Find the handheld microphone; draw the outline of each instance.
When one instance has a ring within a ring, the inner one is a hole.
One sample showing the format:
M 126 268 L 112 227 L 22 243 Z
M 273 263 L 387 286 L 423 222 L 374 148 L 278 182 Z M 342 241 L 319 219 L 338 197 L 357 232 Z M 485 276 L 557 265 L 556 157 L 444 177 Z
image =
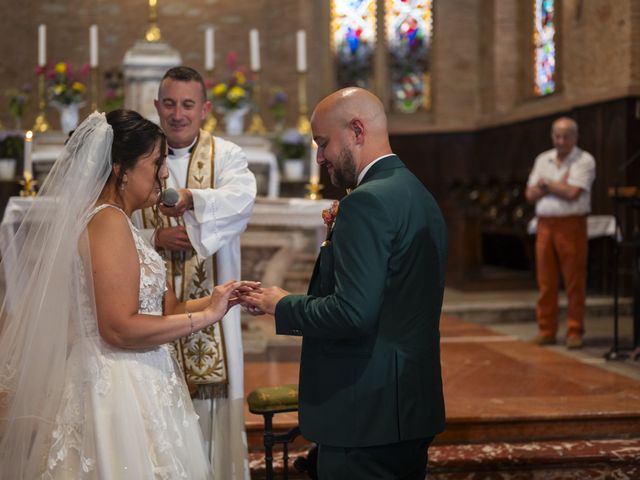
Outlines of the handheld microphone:
M 163 190 L 161 196 L 161 201 L 164 206 L 170 208 L 174 207 L 176 205 L 180 198 L 178 191 L 173 188 L 168 188 Z

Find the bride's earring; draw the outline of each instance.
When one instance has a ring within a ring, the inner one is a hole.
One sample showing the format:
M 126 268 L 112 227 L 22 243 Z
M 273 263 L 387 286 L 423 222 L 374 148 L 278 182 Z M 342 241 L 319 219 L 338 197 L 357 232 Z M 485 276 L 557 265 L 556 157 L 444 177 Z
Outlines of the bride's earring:
M 126 175 L 124 175 L 122 181 L 120 185 L 120 190 L 123 192 L 128 182 Z

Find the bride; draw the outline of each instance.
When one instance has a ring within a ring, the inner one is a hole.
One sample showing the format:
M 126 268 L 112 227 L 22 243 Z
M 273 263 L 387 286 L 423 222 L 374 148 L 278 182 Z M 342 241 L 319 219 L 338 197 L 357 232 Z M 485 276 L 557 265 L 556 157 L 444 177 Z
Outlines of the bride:
M 239 281 L 216 286 L 210 297 L 180 303 L 165 282 L 165 269 L 162 259 L 141 237 L 128 218 L 134 210 L 155 205 L 168 172 L 165 164 L 166 140 L 161 128 L 132 111 L 118 110 L 108 114 L 92 113 L 71 136 L 9 247 L 17 261 L 6 268 L 7 294 L 3 300 L 0 318 L 0 479 L 66 478 L 204 479 L 212 477 L 199 427 L 182 374 L 177 369 L 167 343 L 219 321 L 229 308 L 237 304 L 236 295 L 245 288 Z

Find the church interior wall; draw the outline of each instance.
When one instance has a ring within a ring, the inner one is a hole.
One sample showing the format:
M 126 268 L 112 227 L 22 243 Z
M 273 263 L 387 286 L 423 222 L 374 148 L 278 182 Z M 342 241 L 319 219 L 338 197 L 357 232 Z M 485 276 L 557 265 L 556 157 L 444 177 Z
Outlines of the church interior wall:
M 584 105 L 640 94 L 640 40 L 640 6 L 632 0 L 557 0 L 560 25 L 558 60 L 560 91 L 546 98 L 532 98 L 530 84 L 526 79 L 531 68 L 530 50 L 529 3 L 518 0 L 436 0 L 434 9 L 433 84 L 433 111 L 426 117 L 401 118 L 391 124 L 396 133 L 442 132 L 465 131 L 542 116 Z M 185 64 L 202 69 L 204 28 L 216 26 L 216 66 L 214 78 L 225 74 L 227 52 L 237 52 L 239 64 L 249 64 L 248 30 L 256 27 L 261 33 L 262 67 L 260 77 L 263 93 L 260 105 L 266 110 L 272 88 L 281 87 L 289 96 L 288 122 L 293 124 L 297 117 L 297 76 L 295 68 L 295 31 L 301 28 L 308 32 L 309 70 L 307 81 L 309 107 L 333 88 L 328 46 L 329 30 L 328 3 L 308 0 L 254 0 L 250 4 L 233 0 L 159 0 L 159 25 L 164 39 L 181 53 Z M 3 15 L 3 60 L 0 64 L 0 91 L 27 83 L 36 84 L 37 24 L 48 24 L 47 55 L 49 62 L 66 61 L 78 66 L 88 60 L 88 26 L 95 22 L 100 27 L 100 71 L 119 66 L 127 49 L 143 36 L 147 23 L 147 2 L 128 0 L 51 0 L 47 2 L 25 1 L 17 8 L 8 0 L 1 0 Z M 36 103 L 33 98 L 24 120 L 28 125 L 36 117 Z M 8 126 L 11 121 L 6 108 L 0 108 L 0 120 Z

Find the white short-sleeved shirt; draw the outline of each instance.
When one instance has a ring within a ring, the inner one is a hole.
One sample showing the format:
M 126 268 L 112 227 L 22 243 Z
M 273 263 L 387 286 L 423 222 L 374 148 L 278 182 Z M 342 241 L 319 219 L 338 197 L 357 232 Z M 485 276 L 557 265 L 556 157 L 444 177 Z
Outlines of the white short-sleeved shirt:
M 536 185 L 540 179 L 546 179 L 552 181 L 559 181 L 568 173 L 567 183 L 572 186 L 580 187 L 582 191 L 575 200 L 567 200 L 552 194 L 548 194 L 536 201 L 536 215 L 542 217 L 559 217 L 577 215 L 587 215 L 591 208 L 591 187 L 595 177 L 595 161 L 592 155 L 575 146 L 565 160 L 560 163 L 556 161 L 557 153 L 555 148 L 541 153 L 536 159 L 528 180 L 527 185 L 532 186 Z

